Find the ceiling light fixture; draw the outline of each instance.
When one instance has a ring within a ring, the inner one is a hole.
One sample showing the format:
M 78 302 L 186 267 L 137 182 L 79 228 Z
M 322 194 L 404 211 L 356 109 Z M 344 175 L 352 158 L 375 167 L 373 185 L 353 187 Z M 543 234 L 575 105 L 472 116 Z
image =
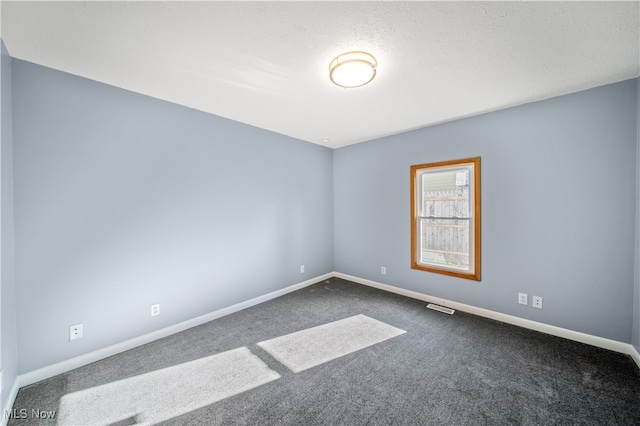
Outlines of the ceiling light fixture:
M 372 81 L 376 74 L 377 62 L 375 58 L 370 54 L 362 51 L 354 51 L 339 55 L 331 62 L 329 67 L 330 73 L 330 78 L 333 83 L 344 88 L 353 88 L 362 86 Z

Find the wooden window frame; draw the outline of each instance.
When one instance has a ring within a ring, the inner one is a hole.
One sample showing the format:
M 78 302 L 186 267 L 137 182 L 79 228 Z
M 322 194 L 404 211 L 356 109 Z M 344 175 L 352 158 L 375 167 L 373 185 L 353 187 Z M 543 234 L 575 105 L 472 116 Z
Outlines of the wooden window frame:
M 411 166 L 411 268 L 419 270 L 447 275 L 471 280 L 480 281 L 481 261 L 481 213 L 480 156 L 466 159 L 438 162 Z M 473 229 L 470 228 L 469 256 L 473 259 L 473 269 L 468 272 L 452 267 L 428 265 L 419 261 L 420 249 L 420 238 L 418 234 L 421 230 L 419 222 L 424 216 L 420 216 L 418 209 L 422 196 L 419 192 L 421 185 L 418 179 L 426 170 L 440 171 L 448 168 L 453 169 L 472 165 L 473 171 L 470 177 L 469 185 L 472 196 L 470 211 L 472 215 L 469 222 Z

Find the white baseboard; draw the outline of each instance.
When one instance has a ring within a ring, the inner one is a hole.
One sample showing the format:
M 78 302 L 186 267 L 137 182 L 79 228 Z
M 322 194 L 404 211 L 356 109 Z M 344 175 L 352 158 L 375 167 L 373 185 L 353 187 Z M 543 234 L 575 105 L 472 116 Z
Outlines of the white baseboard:
M 7 414 L 13 407 L 18 392 L 21 387 L 19 377 L 14 382 L 8 397 L 5 407 L 2 407 L 2 411 L 0 421 L 0 426 L 7 426 L 9 420 L 9 416 Z
M 328 273 L 294 285 L 209 313 L 147 334 L 116 344 L 67 360 L 20 375 L 17 380 L 19 387 L 26 386 L 86 365 L 151 342 L 174 334 L 219 318 L 242 310 L 267 301 L 327 279 L 333 277 L 334 273 Z
M 630 344 L 590 335 L 493 311 L 439 298 L 413 291 L 341 273 L 332 272 L 288 287 L 262 296 L 185 321 L 181 323 L 92 352 L 20 375 L 16 380 L 7 403 L 9 410 L 13 405 L 19 388 L 35 383 L 148 343 L 242 310 L 281 296 L 335 276 L 343 279 L 427 302 L 432 303 L 484 317 L 534 330 L 630 355 L 640 369 L 640 353 Z M 3 418 L 0 426 L 6 425 L 7 419 Z
M 343 279 L 423 301 L 447 307 L 491 319 L 511 324 L 594 346 L 611 350 L 631 356 L 640 369 L 640 356 L 631 344 L 621 342 L 538 322 L 460 303 L 443 299 L 417 292 L 345 274 L 341 273 L 334 273 L 334 276 Z
M 635 362 L 638 366 L 640 369 L 640 354 L 636 349 L 635 347 L 631 346 L 631 353 L 630 355 Z

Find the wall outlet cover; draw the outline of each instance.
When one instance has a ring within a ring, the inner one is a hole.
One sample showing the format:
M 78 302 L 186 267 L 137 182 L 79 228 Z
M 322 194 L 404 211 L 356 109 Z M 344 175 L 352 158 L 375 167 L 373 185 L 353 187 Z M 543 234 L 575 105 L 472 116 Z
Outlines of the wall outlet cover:
M 524 305 L 528 305 L 528 295 L 525 293 L 519 293 L 518 296 L 518 303 Z
M 71 325 L 69 328 L 69 341 L 71 341 L 79 339 L 83 337 L 83 324 L 74 324 L 76 325 Z
M 532 299 L 532 307 L 539 309 L 542 309 L 543 299 L 542 297 L 538 296 L 533 296 Z

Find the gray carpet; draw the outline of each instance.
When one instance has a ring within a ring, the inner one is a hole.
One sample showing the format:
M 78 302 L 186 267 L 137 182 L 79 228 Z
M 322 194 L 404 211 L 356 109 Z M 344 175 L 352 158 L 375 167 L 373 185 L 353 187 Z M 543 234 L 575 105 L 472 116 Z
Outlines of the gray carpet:
M 357 315 L 351 317 L 296 332 L 258 343 L 259 346 L 292 371 L 297 373 L 330 361 L 373 345 L 404 333 L 404 331 L 363 315 Z
M 14 405 L 14 409 L 60 410 L 60 400 L 68 395 L 186 363 L 244 347 L 281 377 L 191 411 L 178 410 L 172 417 L 156 424 L 171 425 L 220 425 L 237 424 L 260 425 L 416 425 L 636 425 L 640 424 L 640 371 L 628 356 L 463 313 L 449 315 L 427 309 L 422 302 L 334 278 L 282 297 L 21 389 Z M 404 333 L 297 373 L 292 372 L 256 343 L 362 314 L 404 331 Z M 9 425 L 56 424 L 56 420 L 27 419 L 11 419 Z M 114 425 L 137 424 L 134 413 L 129 417 L 114 421 Z
M 201 408 L 280 378 L 280 376 L 245 347 L 242 347 L 195 360 L 76 392 L 70 393 L 62 397 L 58 409 L 58 423 L 64 425 L 109 425 L 133 418 L 137 424 L 152 425 Z

